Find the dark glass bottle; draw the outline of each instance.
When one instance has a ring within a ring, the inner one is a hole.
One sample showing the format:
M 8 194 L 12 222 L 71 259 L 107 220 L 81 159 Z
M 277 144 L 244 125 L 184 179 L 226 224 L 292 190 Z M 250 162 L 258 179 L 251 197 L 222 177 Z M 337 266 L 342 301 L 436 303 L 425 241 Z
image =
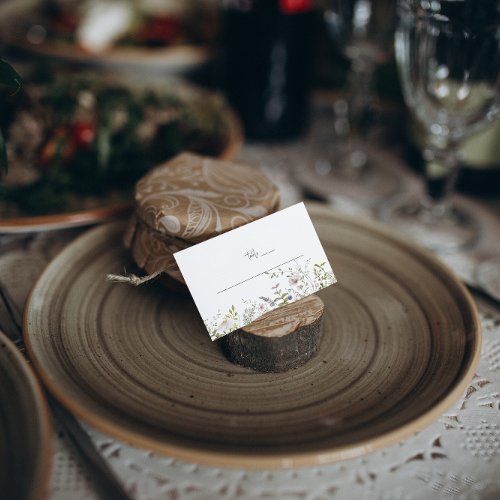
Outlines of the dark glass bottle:
M 226 0 L 223 4 L 223 50 L 225 90 L 228 98 L 242 119 L 247 137 L 258 139 L 289 139 L 301 134 L 307 125 L 312 64 L 312 13 L 311 0 Z

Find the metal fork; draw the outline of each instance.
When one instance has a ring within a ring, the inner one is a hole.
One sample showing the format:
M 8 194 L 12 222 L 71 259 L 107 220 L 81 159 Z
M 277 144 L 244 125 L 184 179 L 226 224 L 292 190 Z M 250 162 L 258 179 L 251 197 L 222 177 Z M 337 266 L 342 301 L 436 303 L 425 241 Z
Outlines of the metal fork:
M 68 437 L 70 442 L 85 466 L 93 483 L 101 498 L 112 500 L 132 500 L 125 490 L 113 471 L 96 448 L 89 436 L 75 417 L 58 402 L 49 392 L 45 390 L 45 395 L 53 415 Z M 0 299 L 6 314 L 2 314 L 0 327 L 23 354 L 27 357 L 22 334 L 22 324 L 21 313 L 15 303 L 4 284 L 0 281 Z

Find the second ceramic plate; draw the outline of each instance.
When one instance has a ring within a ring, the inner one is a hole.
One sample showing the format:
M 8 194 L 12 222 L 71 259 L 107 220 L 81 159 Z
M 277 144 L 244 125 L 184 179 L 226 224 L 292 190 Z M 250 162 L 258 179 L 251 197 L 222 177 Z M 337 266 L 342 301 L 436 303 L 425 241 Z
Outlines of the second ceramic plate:
M 155 71 L 163 75 L 179 75 L 193 70 L 213 58 L 213 51 L 207 45 L 193 44 L 172 45 L 163 47 L 131 46 L 114 46 L 100 53 L 93 53 L 86 51 L 75 43 L 62 40 L 56 36 L 52 38 L 45 39 L 45 26 L 47 21 L 41 13 L 40 7 L 43 3 L 38 0 L 11 0 L 0 3 L 0 25 L 1 39 L 6 45 L 31 55 L 43 58 L 50 62 L 62 62 L 99 67 L 136 71 L 142 70 Z M 32 27 L 36 27 L 34 43 L 30 43 L 28 33 Z
M 46 497 L 51 466 L 52 438 L 52 427 L 47 405 L 39 384 L 26 360 L 4 333 L 0 331 L 0 497 L 4 499 L 15 499 L 38 500 Z
M 377 225 L 333 214 L 329 209 L 314 205 L 308 209 L 339 282 L 319 293 L 325 304 L 322 342 L 316 356 L 300 368 L 281 374 L 262 374 L 232 364 L 225 359 L 217 342 L 211 341 L 190 297 L 172 294 L 154 283 L 136 288 L 105 281 L 105 275 L 133 267 L 129 256 L 121 247 L 122 224 L 98 227 L 71 244 L 49 265 L 33 289 L 25 314 L 25 335 L 31 359 L 50 390 L 76 415 L 106 432 L 140 446 L 190 461 L 237 467 L 290 467 L 319 464 L 357 456 L 411 435 L 436 419 L 463 393 L 474 372 L 480 353 L 480 327 L 473 301 L 456 278 L 434 258 Z

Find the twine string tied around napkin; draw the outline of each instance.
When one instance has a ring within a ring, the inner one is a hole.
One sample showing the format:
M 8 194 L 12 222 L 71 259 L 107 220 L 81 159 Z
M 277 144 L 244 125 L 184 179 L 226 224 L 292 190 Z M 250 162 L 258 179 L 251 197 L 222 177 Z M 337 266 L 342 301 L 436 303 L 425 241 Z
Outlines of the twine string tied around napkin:
M 154 279 L 160 275 L 164 271 L 158 271 L 148 275 L 142 277 L 132 274 L 125 275 L 111 274 L 107 274 L 105 278 L 109 281 L 130 284 L 134 286 L 138 286 L 143 284 Z

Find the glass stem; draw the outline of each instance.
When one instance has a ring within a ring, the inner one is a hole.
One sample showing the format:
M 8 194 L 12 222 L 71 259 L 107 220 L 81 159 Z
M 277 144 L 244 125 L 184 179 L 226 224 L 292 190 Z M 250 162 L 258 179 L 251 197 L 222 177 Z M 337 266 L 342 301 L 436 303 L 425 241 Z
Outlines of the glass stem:
M 340 99 L 333 104 L 334 116 L 334 143 L 338 156 L 335 164 L 340 171 L 349 176 L 354 177 L 362 173 L 367 162 L 366 154 L 360 147 L 358 142 L 352 139 L 357 131 L 362 137 L 366 137 L 370 120 L 368 111 L 372 102 L 372 84 L 375 65 L 368 57 L 359 56 L 352 59 L 351 68 L 347 82 L 349 89 L 347 100 Z
M 366 136 L 369 123 L 369 112 L 373 99 L 373 80 L 375 64 L 367 57 L 360 56 L 352 59 L 351 69 L 348 80 L 350 90 L 348 102 L 349 108 L 349 120 L 351 129 L 356 129 L 361 135 Z
M 450 146 L 445 149 L 435 150 L 431 152 L 427 151 L 425 155 L 426 161 L 426 193 L 422 202 L 425 207 L 433 212 L 437 216 L 442 215 L 449 210 L 449 198 L 455 189 L 459 172 L 459 159 L 456 146 Z

